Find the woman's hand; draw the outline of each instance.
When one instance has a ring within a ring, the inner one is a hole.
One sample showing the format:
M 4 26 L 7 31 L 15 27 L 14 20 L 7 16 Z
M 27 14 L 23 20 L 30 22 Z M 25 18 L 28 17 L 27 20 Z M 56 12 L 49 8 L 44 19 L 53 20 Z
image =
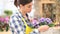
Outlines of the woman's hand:
M 31 18 L 29 19 L 31 23 L 33 22 L 33 18 Z
M 44 26 L 40 26 L 38 29 L 38 31 L 43 32 L 48 30 L 49 28 L 49 26 L 47 25 L 42 25 Z

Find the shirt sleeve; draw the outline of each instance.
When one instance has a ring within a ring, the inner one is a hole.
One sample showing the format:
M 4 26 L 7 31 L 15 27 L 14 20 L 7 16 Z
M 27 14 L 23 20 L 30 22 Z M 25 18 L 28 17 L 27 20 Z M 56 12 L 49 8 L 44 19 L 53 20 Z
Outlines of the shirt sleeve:
M 20 17 L 19 20 L 16 16 L 12 16 L 10 19 L 10 24 L 9 24 L 12 34 L 15 34 L 13 33 L 18 34 L 24 34 L 25 32 L 24 33 L 25 27 L 24 29 L 25 26 L 22 21 Z

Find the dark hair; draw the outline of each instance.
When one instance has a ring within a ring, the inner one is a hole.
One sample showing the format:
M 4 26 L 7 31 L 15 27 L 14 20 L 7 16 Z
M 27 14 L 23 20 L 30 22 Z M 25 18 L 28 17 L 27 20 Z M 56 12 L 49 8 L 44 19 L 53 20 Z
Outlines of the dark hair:
M 17 8 L 18 5 L 17 0 L 15 0 L 14 3 L 14 4 Z
M 18 0 L 18 4 L 20 5 L 21 3 L 23 6 L 33 1 L 31 0 Z

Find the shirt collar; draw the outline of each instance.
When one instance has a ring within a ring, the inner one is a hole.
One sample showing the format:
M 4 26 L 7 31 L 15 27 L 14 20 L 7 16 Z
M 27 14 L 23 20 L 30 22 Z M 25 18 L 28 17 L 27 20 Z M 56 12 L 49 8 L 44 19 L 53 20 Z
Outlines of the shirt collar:
M 19 16 L 24 18 L 21 12 L 19 10 L 17 13 Z

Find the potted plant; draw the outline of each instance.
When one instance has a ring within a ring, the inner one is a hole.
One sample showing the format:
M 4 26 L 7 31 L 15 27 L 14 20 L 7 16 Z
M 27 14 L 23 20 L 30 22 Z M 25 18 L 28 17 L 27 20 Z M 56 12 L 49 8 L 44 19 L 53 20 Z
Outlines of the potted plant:
M 32 22 L 33 26 L 30 27 L 34 28 L 38 28 L 40 26 L 44 25 L 48 25 L 50 27 L 54 27 L 56 25 L 54 24 L 53 24 L 52 20 L 49 18 L 43 18 L 43 17 L 39 19 L 34 19 Z
M 4 11 L 5 15 L 0 16 L 0 29 L 1 33 L 3 31 L 8 31 L 9 29 L 9 21 L 10 17 L 12 14 L 12 10 L 6 10 Z
M 2 17 L 1 15 L 0 20 L 0 29 L 1 33 L 3 31 L 8 31 L 9 29 L 9 23 L 8 25 L 9 18 L 7 17 Z

